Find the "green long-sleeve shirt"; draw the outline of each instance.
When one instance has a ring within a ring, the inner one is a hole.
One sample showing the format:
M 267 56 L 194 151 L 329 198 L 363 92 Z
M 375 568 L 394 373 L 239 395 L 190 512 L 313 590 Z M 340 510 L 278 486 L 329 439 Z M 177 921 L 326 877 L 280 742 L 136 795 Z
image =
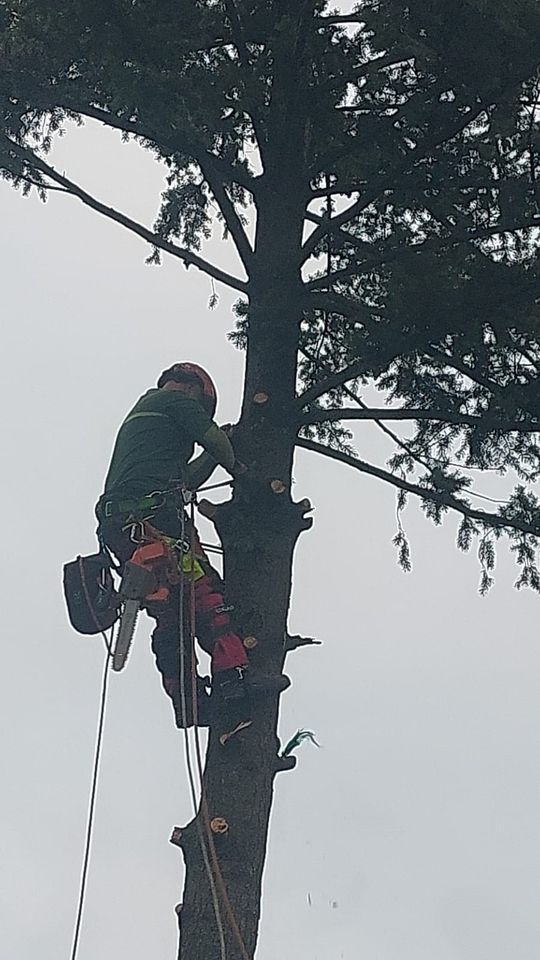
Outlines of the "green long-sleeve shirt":
M 139 399 L 122 424 L 118 433 L 105 483 L 105 493 L 144 494 L 159 490 L 165 490 L 181 482 L 193 489 L 205 481 L 216 465 L 220 464 L 230 472 L 233 468 L 235 457 L 231 443 L 226 435 L 206 413 L 201 404 L 177 391 L 167 391 L 155 388 L 148 391 Z M 196 442 L 204 448 L 204 453 L 190 464 Z

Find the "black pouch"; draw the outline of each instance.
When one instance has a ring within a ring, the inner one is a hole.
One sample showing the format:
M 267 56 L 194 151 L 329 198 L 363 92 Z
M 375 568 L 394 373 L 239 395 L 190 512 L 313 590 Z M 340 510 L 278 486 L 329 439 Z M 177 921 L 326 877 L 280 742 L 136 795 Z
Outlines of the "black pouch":
M 114 586 L 111 570 L 111 560 L 103 550 L 98 553 L 87 556 L 80 556 L 63 566 L 63 588 L 69 619 L 74 629 L 81 634 L 92 635 L 109 629 L 120 616 L 120 600 Z

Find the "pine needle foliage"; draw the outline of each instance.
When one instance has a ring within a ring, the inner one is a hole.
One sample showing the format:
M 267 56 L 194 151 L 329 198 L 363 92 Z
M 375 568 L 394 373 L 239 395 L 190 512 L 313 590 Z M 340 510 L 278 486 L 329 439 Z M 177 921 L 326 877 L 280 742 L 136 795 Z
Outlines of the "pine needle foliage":
M 456 543 L 464 551 L 477 541 L 483 593 L 490 587 L 495 560 L 494 541 L 506 534 L 519 566 L 517 585 L 539 589 L 536 549 L 540 530 L 540 508 L 532 488 L 540 474 L 540 342 L 538 312 L 539 164 L 540 79 L 537 57 L 540 11 L 537 0 L 416 0 L 363 0 L 347 12 L 322 0 L 99 0 L 93 3 L 54 0 L 0 0 L 0 166 L 2 175 L 24 192 L 57 189 L 80 196 L 72 182 L 55 174 L 47 158 L 53 140 L 70 121 L 98 120 L 148 149 L 166 166 L 166 183 L 154 228 L 143 228 L 156 262 L 165 250 L 240 290 L 233 341 L 243 348 L 250 340 L 251 278 L 266 267 L 248 235 L 265 191 L 274 190 L 285 212 L 301 200 L 304 226 L 298 235 L 295 265 L 301 283 L 286 305 L 297 331 L 298 392 L 307 398 L 298 408 L 298 442 L 368 471 L 354 451 L 353 421 L 371 418 L 394 445 L 381 479 L 420 498 L 426 515 L 438 525 L 450 510 L 462 515 Z M 246 279 L 226 275 L 200 257 L 217 219 L 236 247 Z M 478 510 L 474 485 L 480 470 L 508 476 L 515 488 L 495 510 Z M 404 503 L 399 502 L 395 542 L 401 566 L 410 569 L 409 545 L 401 521 Z M 393 426 L 379 409 L 392 410 Z M 293 177 L 290 145 L 295 144 Z

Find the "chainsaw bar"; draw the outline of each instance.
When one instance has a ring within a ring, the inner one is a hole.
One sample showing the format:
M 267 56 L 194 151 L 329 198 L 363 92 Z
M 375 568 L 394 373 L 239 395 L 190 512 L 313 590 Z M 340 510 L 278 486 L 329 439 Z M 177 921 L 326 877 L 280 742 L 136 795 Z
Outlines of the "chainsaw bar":
M 128 599 L 124 601 L 123 610 L 120 619 L 113 656 L 112 667 L 114 671 L 119 672 L 125 667 L 130 650 L 141 605 L 139 599 Z
M 141 605 L 144 598 L 155 586 L 155 579 L 151 571 L 141 564 L 130 561 L 126 561 L 124 568 L 122 580 L 119 591 L 119 597 L 123 603 L 113 656 L 112 669 L 117 672 L 121 671 L 125 666 L 130 650 Z

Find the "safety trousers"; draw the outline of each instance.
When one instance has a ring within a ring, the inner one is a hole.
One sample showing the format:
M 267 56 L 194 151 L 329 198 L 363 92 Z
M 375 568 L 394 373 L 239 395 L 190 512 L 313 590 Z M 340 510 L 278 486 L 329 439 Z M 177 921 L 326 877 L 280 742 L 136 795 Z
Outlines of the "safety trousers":
M 195 635 L 200 647 L 210 655 L 212 674 L 238 667 L 247 667 L 248 659 L 243 643 L 233 628 L 229 614 L 231 610 L 224 599 L 224 585 L 218 573 L 212 566 L 201 545 L 195 530 L 186 518 L 182 530 L 190 549 L 183 552 L 180 565 L 184 575 L 183 585 L 171 583 L 169 600 L 162 602 L 147 602 L 144 606 L 148 613 L 157 622 L 152 634 L 152 648 L 165 691 L 175 703 L 178 696 L 181 657 L 180 636 L 184 638 L 183 662 L 186 679 L 191 678 L 193 646 L 191 632 L 192 608 L 194 607 Z M 129 560 L 137 546 L 131 538 L 131 529 L 122 528 L 112 523 L 101 523 L 99 530 L 100 537 L 122 563 Z M 179 519 L 172 523 L 170 515 L 162 518 L 158 514 L 150 519 L 153 527 L 160 534 L 174 540 L 180 536 Z M 189 696 L 190 684 L 188 680 L 186 687 Z

